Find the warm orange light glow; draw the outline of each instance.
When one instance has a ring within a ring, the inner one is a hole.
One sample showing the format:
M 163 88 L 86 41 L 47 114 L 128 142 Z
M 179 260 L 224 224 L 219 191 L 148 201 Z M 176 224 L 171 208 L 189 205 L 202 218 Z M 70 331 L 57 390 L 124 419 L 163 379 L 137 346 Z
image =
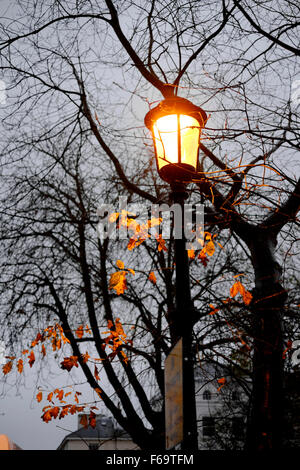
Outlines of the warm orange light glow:
M 198 121 L 190 116 L 173 114 L 164 116 L 158 119 L 153 126 L 154 135 L 159 168 L 160 169 L 164 166 L 170 163 L 176 164 L 180 163 L 190 165 L 195 169 L 197 168 L 198 147 L 200 132 L 200 126 Z M 180 155 L 178 155 L 178 126 L 180 130 Z
M 191 182 L 197 173 L 198 169 L 198 157 L 200 138 L 202 130 L 205 126 L 207 120 L 207 116 L 204 110 L 184 98 L 173 96 L 162 101 L 154 108 L 149 111 L 145 117 L 145 124 L 152 134 L 155 148 L 155 155 L 159 174 L 161 178 L 169 183 L 178 181 L 186 183 Z

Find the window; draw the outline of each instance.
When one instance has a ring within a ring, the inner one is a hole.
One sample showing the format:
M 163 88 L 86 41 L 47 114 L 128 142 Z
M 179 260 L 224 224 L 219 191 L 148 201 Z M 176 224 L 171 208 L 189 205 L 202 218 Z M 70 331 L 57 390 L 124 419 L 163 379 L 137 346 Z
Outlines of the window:
M 238 401 L 240 397 L 239 393 L 237 391 L 233 391 L 231 396 L 233 401 Z
M 91 443 L 93 444 L 89 444 L 89 450 L 98 450 L 99 448 L 99 444 L 95 443 Z
M 210 417 L 203 417 L 202 421 L 203 431 L 203 437 L 210 437 L 214 436 L 215 432 L 215 422 L 214 418 Z
M 203 400 L 211 400 L 211 392 L 209 390 L 205 390 L 203 393 Z
M 233 417 L 232 420 L 232 433 L 235 438 L 242 438 L 244 434 L 244 422 L 242 417 Z

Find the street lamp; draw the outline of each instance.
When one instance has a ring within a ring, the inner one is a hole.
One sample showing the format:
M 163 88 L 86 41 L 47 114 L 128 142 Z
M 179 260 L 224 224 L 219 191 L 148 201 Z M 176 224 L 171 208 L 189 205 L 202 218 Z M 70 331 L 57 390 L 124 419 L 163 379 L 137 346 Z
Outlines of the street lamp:
M 157 106 L 149 111 L 145 117 L 145 124 L 152 134 L 158 171 L 161 178 L 170 184 L 173 202 L 181 207 L 181 238 L 175 238 L 174 242 L 176 269 L 176 298 L 175 327 L 177 343 L 169 355 L 180 354 L 179 362 L 181 365 L 182 375 L 177 385 L 181 388 L 182 404 L 182 414 L 181 418 L 182 424 L 178 433 L 181 437 L 181 450 L 198 450 L 194 370 L 194 361 L 192 347 L 192 333 L 194 321 L 194 311 L 191 296 L 189 270 L 189 264 L 184 233 L 184 202 L 187 196 L 185 189 L 186 185 L 196 179 L 199 168 L 199 148 L 201 133 L 207 121 L 207 115 L 203 110 L 184 98 L 172 97 L 164 100 Z M 168 414 L 166 410 L 166 423 L 173 420 L 168 418 Z M 174 435 L 174 429 L 169 433 Z M 178 441 L 178 436 L 172 442 Z M 166 442 L 166 448 L 170 448 Z
M 207 115 L 203 110 L 186 99 L 178 97 L 174 97 L 161 101 L 159 105 L 149 111 L 145 118 L 145 124 L 151 132 L 153 137 L 157 167 L 160 177 L 171 184 L 177 181 L 184 183 L 191 182 L 196 175 L 199 168 L 199 161 L 198 154 L 202 128 L 206 125 Z

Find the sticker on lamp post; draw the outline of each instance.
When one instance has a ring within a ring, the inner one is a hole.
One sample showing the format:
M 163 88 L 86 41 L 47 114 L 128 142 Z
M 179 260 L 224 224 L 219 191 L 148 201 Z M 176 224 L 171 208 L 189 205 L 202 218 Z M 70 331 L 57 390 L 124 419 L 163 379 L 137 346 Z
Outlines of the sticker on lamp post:
M 167 357 L 165 361 L 165 412 L 166 446 L 167 450 L 174 448 L 181 442 L 183 441 L 183 362 L 182 339 L 180 339 L 176 344 Z

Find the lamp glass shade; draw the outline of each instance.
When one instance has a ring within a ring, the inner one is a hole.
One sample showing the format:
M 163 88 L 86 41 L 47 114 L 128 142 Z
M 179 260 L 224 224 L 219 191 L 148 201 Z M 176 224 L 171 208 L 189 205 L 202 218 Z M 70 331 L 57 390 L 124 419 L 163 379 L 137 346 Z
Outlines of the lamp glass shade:
M 194 117 L 182 114 L 170 114 L 161 117 L 156 120 L 153 126 L 153 133 L 158 169 L 159 172 L 166 176 L 168 164 L 173 166 L 167 171 L 172 171 L 175 177 L 177 172 L 181 174 L 184 169 L 185 179 L 189 179 L 190 172 L 190 179 L 197 168 L 199 142 L 201 130 L 200 123 Z

